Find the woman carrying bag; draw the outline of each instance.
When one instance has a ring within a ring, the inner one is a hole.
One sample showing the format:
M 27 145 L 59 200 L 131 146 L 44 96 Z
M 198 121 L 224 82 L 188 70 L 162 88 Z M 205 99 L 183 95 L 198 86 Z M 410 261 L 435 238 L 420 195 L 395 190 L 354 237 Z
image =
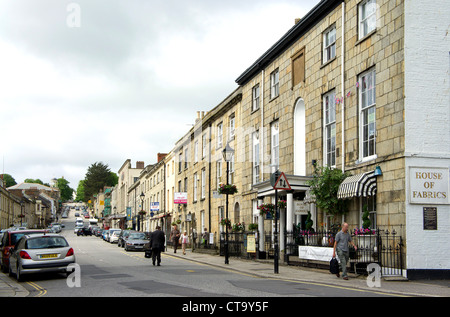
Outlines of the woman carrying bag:
M 179 241 L 182 246 L 183 255 L 186 255 L 186 246 L 189 242 L 189 238 L 188 237 L 186 229 L 180 237 L 180 239 Z

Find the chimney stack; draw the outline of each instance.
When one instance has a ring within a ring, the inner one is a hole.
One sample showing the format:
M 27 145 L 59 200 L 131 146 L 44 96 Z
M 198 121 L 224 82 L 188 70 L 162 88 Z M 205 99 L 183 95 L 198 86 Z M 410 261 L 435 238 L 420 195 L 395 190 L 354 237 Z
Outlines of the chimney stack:
M 295 20 L 295 24 L 298 24 L 301 20 L 301 18 L 296 18 Z
M 145 166 L 144 161 L 137 161 L 136 164 L 136 168 L 139 169 L 144 169 Z

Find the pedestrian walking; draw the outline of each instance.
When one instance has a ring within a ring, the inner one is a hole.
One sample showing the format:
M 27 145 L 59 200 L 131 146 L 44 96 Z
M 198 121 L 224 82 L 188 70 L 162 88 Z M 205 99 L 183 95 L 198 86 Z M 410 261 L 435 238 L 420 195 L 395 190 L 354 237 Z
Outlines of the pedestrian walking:
M 172 229 L 170 238 L 173 244 L 174 249 L 174 253 L 176 253 L 178 246 L 181 233 L 180 232 L 178 229 L 176 223 L 173 227 L 173 231 Z
M 204 232 L 202 234 L 202 243 L 204 244 L 204 248 L 207 248 L 208 238 L 208 234 L 209 236 L 207 229 L 208 228 L 204 228 Z
M 180 242 L 182 246 L 183 255 L 186 255 L 186 247 L 189 242 L 189 238 L 188 237 L 186 229 L 180 237 Z
M 157 266 L 160 266 L 161 260 L 161 253 L 164 249 L 165 245 L 165 235 L 160 226 L 157 226 L 155 231 L 152 232 L 150 236 L 150 245 L 152 252 L 152 262 L 154 266 L 156 261 L 157 262 Z
M 340 230 L 336 235 L 333 251 L 333 258 L 337 257 L 336 256 L 336 250 L 339 260 L 340 264 L 340 268 L 342 271 L 342 275 L 344 280 L 348 280 L 347 269 L 347 264 L 349 261 L 349 242 L 356 250 L 357 248 L 353 242 L 351 236 L 348 231 L 348 223 L 343 223 L 341 232 Z M 335 276 L 340 277 L 339 271 Z

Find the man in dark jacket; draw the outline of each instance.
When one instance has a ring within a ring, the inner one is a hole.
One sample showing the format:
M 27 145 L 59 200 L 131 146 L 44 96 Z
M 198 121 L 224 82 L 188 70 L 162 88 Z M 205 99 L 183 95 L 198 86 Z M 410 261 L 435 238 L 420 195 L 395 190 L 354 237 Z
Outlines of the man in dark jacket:
M 153 265 L 155 265 L 155 261 L 157 261 L 157 265 L 160 266 L 161 260 L 161 251 L 163 251 L 165 246 L 165 235 L 160 226 L 157 226 L 155 231 L 151 233 L 150 240 L 150 246 L 152 250 L 152 259 Z

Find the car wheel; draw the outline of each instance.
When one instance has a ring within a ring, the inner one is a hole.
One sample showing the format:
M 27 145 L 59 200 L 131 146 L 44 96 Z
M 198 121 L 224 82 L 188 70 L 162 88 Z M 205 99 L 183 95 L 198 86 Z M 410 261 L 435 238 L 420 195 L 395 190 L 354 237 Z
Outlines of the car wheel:
M 8 273 L 10 277 L 14 276 L 14 273 L 12 271 L 11 266 L 8 266 Z
M 16 278 L 18 282 L 22 282 L 23 280 L 23 278 L 20 272 L 20 267 L 19 262 L 17 265 Z

